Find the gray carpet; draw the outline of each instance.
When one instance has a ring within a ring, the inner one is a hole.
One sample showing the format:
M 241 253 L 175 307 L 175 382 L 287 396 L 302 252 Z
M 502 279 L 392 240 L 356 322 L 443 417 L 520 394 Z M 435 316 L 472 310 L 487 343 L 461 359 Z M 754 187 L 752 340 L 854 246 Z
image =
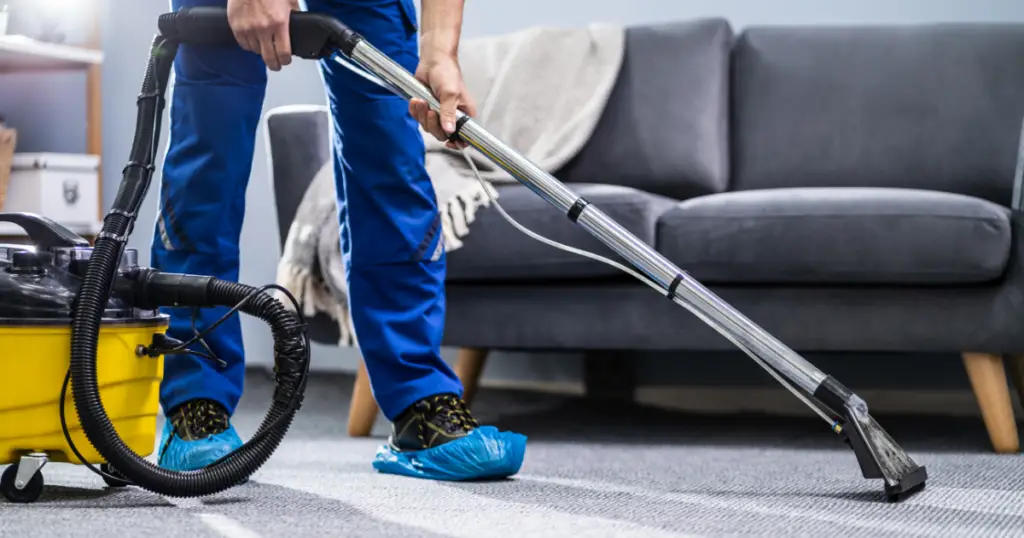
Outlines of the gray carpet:
M 108 490 L 84 468 L 54 463 L 44 469 L 47 485 L 45 496 L 35 505 L 0 504 L 0 537 L 42 536 L 167 537 L 466 537 L 530 537 L 613 536 L 650 538 L 693 536 L 867 536 L 1024 536 L 1024 463 L 1019 456 L 989 455 L 980 421 L 923 421 L 876 416 L 928 468 L 932 477 L 926 490 L 903 504 L 883 503 L 880 483 L 861 479 L 852 453 L 835 439 L 818 419 L 786 420 L 758 417 L 695 417 L 628 407 L 603 408 L 580 400 L 501 391 L 482 391 L 475 406 L 480 417 L 531 436 L 522 475 L 500 482 L 446 484 L 376 474 L 368 464 L 380 439 L 349 440 L 343 431 L 351 377 L 319 377 L 311 383 L 306 404 L 283 447 L 249 484 L 203 500 L 168 499 L 138 489 Z M 253 374 L 237 422 L 242 434 L 250 434 L 261 419 L 271 388 L 265 376 Z

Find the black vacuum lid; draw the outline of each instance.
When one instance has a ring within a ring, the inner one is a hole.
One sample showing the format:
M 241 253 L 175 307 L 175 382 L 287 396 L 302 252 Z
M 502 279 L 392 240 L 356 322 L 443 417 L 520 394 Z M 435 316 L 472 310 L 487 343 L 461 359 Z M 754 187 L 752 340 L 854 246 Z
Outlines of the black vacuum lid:
M 0 244 L 0 324 L 8 325 L 17 324 L 66 323 L 70 321 L 75 301 L 85 275 L 92 249 L 85 239 L 50 220 L 36 215 L 21 213 L 0 213 L 0 221 L 12 222 L 19 225 L 28 232 L 31 245 Z M 152 311 L 140 311 L 124 298 L 112 293 L 104 314 L 105 320 L 138 321 L 156 318 L 159 313 Z M 121 261 L 121 271 L 137 267 L 137 251 L 126 248 Z

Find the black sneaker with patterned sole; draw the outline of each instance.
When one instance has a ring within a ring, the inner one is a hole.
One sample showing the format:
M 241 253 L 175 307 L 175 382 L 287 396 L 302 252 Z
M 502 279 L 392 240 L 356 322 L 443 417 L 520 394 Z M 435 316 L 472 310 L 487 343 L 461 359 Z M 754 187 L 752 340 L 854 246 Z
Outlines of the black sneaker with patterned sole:
M 411 406 L 392 423 L 392 434 L 389 440 L 391 447 L 396 451 L 417 451 L 436 447 L 465 436 L 480 425 L 473 416 L 464 400 L 453 394 L 441 394 L 422 399 Z

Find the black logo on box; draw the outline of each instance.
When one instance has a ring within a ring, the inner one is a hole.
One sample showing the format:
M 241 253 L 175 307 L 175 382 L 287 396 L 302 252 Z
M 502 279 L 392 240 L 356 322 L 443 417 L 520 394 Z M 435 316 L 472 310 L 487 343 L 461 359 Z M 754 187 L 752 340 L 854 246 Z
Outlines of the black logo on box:
M 63 195 L 65 202 L 69 205 L 74 205 L 79 199 L 79 186 L 77 181 L 71 180 L 67 180 L 63 182 Z

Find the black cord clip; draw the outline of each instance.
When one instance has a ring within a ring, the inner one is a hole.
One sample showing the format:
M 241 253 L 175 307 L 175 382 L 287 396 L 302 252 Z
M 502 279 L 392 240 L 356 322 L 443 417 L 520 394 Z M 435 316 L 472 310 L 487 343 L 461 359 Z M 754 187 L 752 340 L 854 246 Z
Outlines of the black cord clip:
M 682 283 L 684 278 L 682 274 L 677 274 L 670 284 L 667 291 L 666 297 L 670 300 L 674 300 L 676 297 L 678 286 Z
M 104 221 L 108 217 L 112 215 L 117 215 L 125 217 L 129 219 L 134 219 L 137 217 L 137 213 L 133 212 L 129 212 L 118 208 L 112 208 L 104 217 Z
M 126 244 L 128 240 L 128 234 L 119 235 L 104 231 L 102 231 L 97 235 L 97 239 L 106 239 L 114 241 L 122 244 Z
M 188 354 L 197 356 L 215 362 L 219 368 L 223 369 L 227 368 L 227 362 L 213 355 L 206 353 L 188 349 L 183 342 L 163 334 L 158 333 L 153 335 L 152 343 L 148 346 L 140 346 L 138 353 L 140 356 L 144 355 L 153 358 L 163 355 L 184 355 Z
M 157 99 L 157 106 L 162 109 L 166 103 L 166 99 L 163 92 L 157 91 L 148 92 L 140 93 L 137 97 L 137 105 L 142 103 L 144 101 L 152 99 Z
M 567 213 L 567 217 L 574 223 L 576 223 L 583 212 L 590 203 L 589 201 L 582 197 L 578 197 Z
M 455 142 L 464 141 L 460 133 L 464 125 L 470 120 L 470 116 L 466 115 L 462 115 L 456 122 L 455 128 L 451 134 L 447 136 L 448 141 Z
M 139 168 L 151 172 L 155 171 L 155 166 L 152 164 L 146 164 L 135 161 L 131 161 L 127 164 L 126 164 L 121 173 L 125 175 L 130 168 Z

